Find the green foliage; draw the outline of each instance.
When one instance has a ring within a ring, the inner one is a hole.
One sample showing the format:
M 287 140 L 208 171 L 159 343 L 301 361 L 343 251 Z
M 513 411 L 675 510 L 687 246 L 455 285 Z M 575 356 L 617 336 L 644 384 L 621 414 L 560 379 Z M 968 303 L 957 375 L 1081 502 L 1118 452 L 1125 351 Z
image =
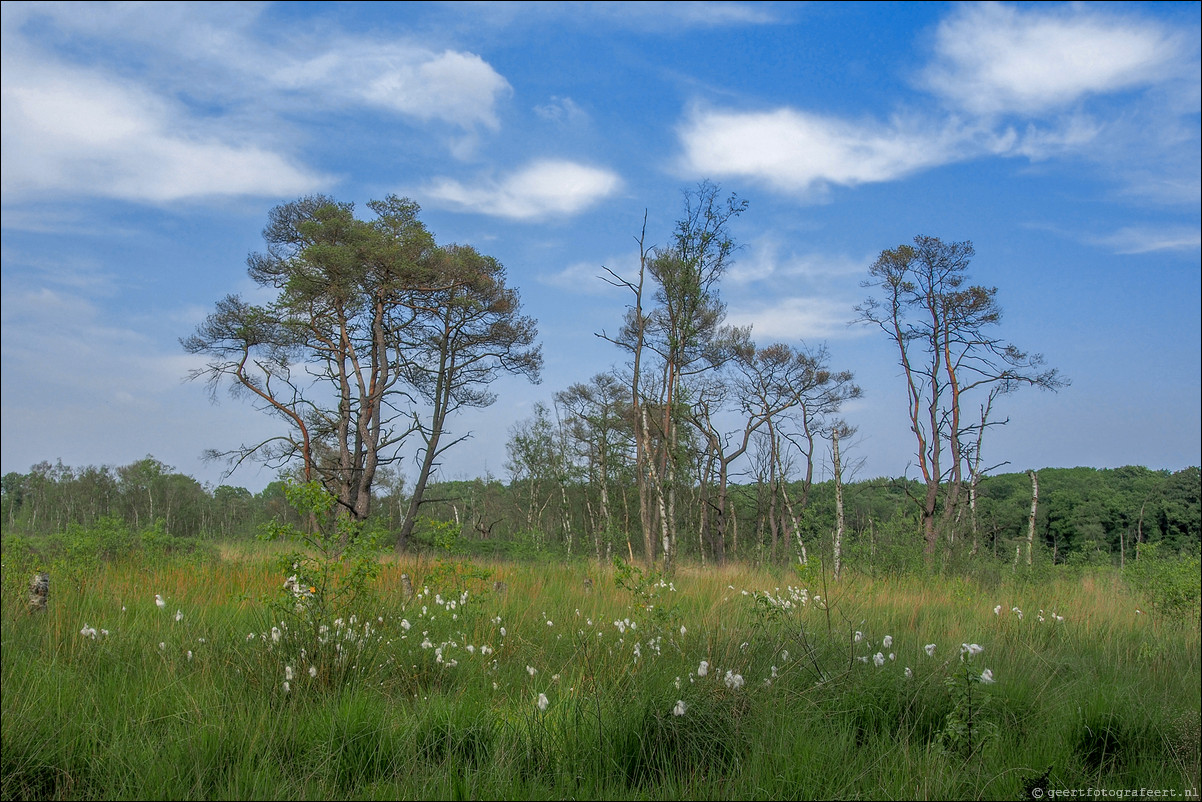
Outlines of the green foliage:
M 987 743 L 998 736 L 998 726 L 990 717 L 990 694 L 981 688 L 982 684 L 993 681 L 991 676 L 974 670 L 972 663 L 974 655 L 973 651 L 962 651 L 961 658 L 963 664 L 960 669 L 948 675 L 943 681 L 953 705 L 945 716 L 943 726 L 939 732 L 937 741 L 940 748 L 947 753 L 962 758 L 969 758 L 984 748 Z
M 613 578 L 615 586 L 627 592 L 631 599 L 631 607 L 649 635 L 664 634 L 677 627 L 679 615 L 673 602 L 664 603 L 663 591 L 675 593 L 675 584 L 667 579 L 661 572 L 653 571 L 647 572 L 636 566 L 627 563 L 615 555 L 613 562 L 614 571 Z
M 1178 556 L 1162 554 L 1159 544 L 1144 544 L 1140 558 L 1128 564 L 1124 570 L 1124 578 L 1147 601 L 1150 611 L 1171 617 L 1197 620 L 1202 602 L 1202 562 L 1198 556 Z
M 262 537 L 269 541 L 284 540 L 297 548 L 277 558 L 279 569 L 286 578 L 269 605 L 272 644 L 281 645 L 280 659 L 291 666 L 311 665 L 326 682 L 334 686 L 346 680 L 354 668 L 379 647 L 379 637 L 374 638 L 366 611 L 374 598 L 372 584 L 381 570 L 379 558 L 387 534 L 368 523 L 354 520 L 337 509 L 336 499 L 319 482 L 289 483 L 285 490 L 287 500 L 302 519 L 307 519 L 311 525 L 305 529 L 287 521 L 275 521 L 265 527 Z M 358 663 L 351 663 L 348 654 L 354 648 Z M 360 617 L 364 618 L 361 629 L 356 628 Z

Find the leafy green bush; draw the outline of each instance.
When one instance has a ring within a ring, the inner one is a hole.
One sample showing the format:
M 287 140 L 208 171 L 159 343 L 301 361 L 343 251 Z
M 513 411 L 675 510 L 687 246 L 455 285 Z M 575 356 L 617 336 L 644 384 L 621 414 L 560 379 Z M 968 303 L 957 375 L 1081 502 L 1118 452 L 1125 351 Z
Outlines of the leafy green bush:
M 1198 616 L 1202 594 L 1199 581 L 1202 574 L 1202 562 L 1197 555 L 1181 557 L 1160 554 L 1160 544 L 1151 543 L 1142 545 L 1139 559 L 1129 564 L 1124 571 L 1124 578 L 1133 589 L 1146 599 L 1152 611 L 1173 617 Z

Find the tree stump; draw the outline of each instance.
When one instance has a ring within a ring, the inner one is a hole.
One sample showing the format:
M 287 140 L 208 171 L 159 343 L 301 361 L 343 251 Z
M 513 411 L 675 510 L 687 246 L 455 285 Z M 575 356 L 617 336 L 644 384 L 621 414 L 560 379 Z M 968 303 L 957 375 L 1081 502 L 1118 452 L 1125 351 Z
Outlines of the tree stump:
M 48 572 L 39 572 L 31 579 L 29 589 L 29 608 L 30 612 L 40 612 L 46 609 L 48 601 L 50 579 Z
M 410 600 L 414 595 L 414 590 L 411 578 L 407 573 L 402 573 L 400 580 L 403 599 L 406 601 Z

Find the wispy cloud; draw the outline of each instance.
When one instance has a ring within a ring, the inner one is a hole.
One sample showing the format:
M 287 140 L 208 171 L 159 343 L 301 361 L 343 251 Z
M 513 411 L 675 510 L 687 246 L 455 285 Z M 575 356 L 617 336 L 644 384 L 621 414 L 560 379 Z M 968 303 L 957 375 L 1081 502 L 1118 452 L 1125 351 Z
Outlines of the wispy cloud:
M 534 107 L 535 113 L 544 120 L 561 125 L 572 125 L 587 121 L 589 117 L 588 113 L 569 97 L 552 96 L 546 103 Z
M 461 151 L 477 130 L 498 128 L 497 103 L 513 91 L 506 80 L 477 54 L 401 41 L 342 34 L 268 30 L 257 5 L 230 11 L 228 4 L 5 4 L 3 15 L 3 184 L 6 206 L 32 199 L 78 195 L 157 203 L 214 196 L 291 196 L 327 188 L 334 180 L 303 164 L 295 151 L 294 120 L 328 108 L 374 108 L 420 124 L 434 122 L 451 126 L 459 134 L 446 137 L 448 146 Z M 87 64 L 67 54 L 90 52 Z
M 1133 227 L 1121 228 L 1112 234 L 1098 239 L 1099 243 L 1112 248 L 1119 254 L 1138 254 L 1165 251 L 1191 251 L 1196 253 L 1202 245 L 1202 231 L 1196 227 L 1182 226 L 1156 227 Z
M 863 330 L 848 328 L 849 306 L 844 302 L 826 297 L 798 296 L 778 297 L 772 302 L 747 302 L 736 305 L 732 304 L 728 311 L 727 323 L 739 326 L 752 325 L 752 336 L 758 341 L 775 340 L 803 340 L 810 341 L 861 336 Z
M 615 193 L 621 186 L 621 179 L 612 171 L 563 160 L 536 161 L 499 179 L 485 178 L 471 185 L 449 178 L 436 179 L 425 189 L 424 194 L 453 208 L 517 220 L 529 220 L 576 214 Z
M 1036 114 L 1073 103 L 1082 97 L 1143 86 L 1169 78 L 1181 70 L 1180 58 L 1185 52 L 1184 37 L 1146 19 L 1073 5 L 1046 9 L 1042 5 L 1017 7 L 991 3 L 956 6 L 953 14 L 939 25 L 935 35 L 936 58 L 924 73 L 923 83 L 957 107 L 982 116 L 1007 113 Z
M 939 129 L 916 120 L 895 119 L 887 123 L 855 121 L 788 108 L 756 112 L 726 111 L 696 108 L 686 118 L 678 130 L 683 149 L 682 166 L 685 172 L 716 176 L 736 176 L 754 179 L 779 191 L 811 196 L 831 185 L 853 186 L 899 179 L 915 172 L 962 158 L 973 135 L 947 126 Z
M 338 104 L 337 98 L 394 112 L 422 121 L 439 120 L 467 130 L 479 125 L 495 129 L 499 125 L 496 113 L 497 101 L 513 92 L 509 83 L 482 58 L 472 53 L 450 50 L 436 52 L 406 44 L 382 43 L 342 38 L 308 58 L 299 60 L 285 59 L 283 65 L 266 77 L 274 89 L 300 93 L 322 105 Z
M 1180 203 L 1197 201 L 1198 48 L 1182 30 L 1168 28 L 1156 20 L 1073 5 L 1055 8 L 961 5 L 934 32 L 935 57 L 921 74 L 921 86 L 944 98 L 945 109 L 921 107 L 913 100 L 886 118 L 850 118 L 789 106 L 749 111 L 692 105 L 678 127 L 681 173 L 744 178 L 809 201 L 824 199 L 827 188 L 895 181 L 941 165 L 989 157 L 1020 157 L 1035 161 L 1071 158 L 1094 162 L 1133 193 L 1161 202 Z M 1111 103 L 1124 92 L 1122 106 Z
M 139 201 L 164 202 L 205 196 L 242 195 L 280 196 L 304 193 L 326 185 L 328 179 L 285 156 L 240 137 L 207 132 L 177 104 L 99 74 L 59 64 L 34 65 L 5 59 L 2 77 L 3 191 L 6 203 L 62 195 L 87 195 Z

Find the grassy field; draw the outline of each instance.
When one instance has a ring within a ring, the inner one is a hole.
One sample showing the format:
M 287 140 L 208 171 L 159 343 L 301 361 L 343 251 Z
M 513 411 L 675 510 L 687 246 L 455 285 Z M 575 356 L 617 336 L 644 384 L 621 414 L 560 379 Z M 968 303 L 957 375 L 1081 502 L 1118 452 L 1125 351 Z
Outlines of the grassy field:
M 671 581 L 611 567 L 406 561 L 386 563 L 369 600 L 343 608 L 304 589 L 282 593 L 279 566 L 263 554 L 230 552 L 213 562 L 130 561 L 52 575 L 49 608 L 36 614 L 27 610 L 28 569 L 4 563 L 2 608 L 2 796 L 8 799 L 1023 799 L 1031 790 L 1142 789 L 1180 800 L 1199 788 L 1200 622 L 1145 615 L 1114 573 L 1097 573 L 987 587 L 962 579 L 846 577 L 839 586 L 746 567 L 678 571 Z M 405 599 L 400 574 L 411 575 L 417 594 Z

